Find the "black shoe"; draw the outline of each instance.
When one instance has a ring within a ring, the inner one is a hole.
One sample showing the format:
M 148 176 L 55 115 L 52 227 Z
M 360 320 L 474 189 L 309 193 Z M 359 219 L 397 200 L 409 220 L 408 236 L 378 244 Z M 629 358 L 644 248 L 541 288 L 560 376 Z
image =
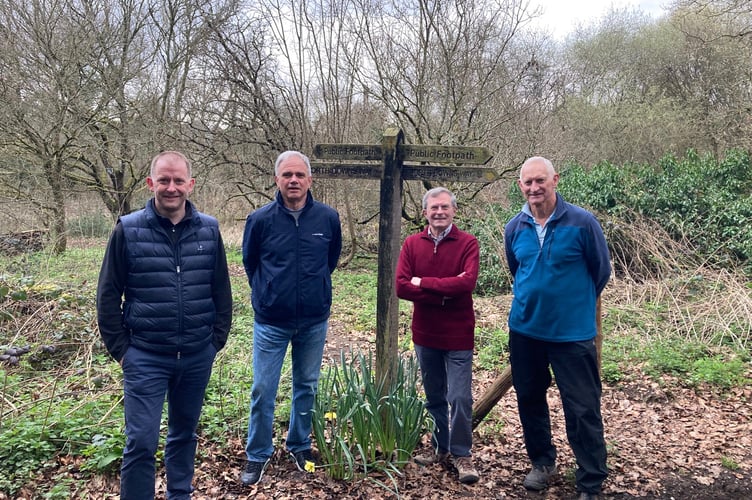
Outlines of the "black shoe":
M 308 449 L 295 452 L 289 452 L 292 459 L 296 466 L 299 471 L 312 473 L 316 465 L 316 462 L 314 458 L 310 449 Z
M 263 462 L 247 461 L 244 471 L 241 474 L 241 483 L 245 486 L 256 485 L 261 479 L 265 469 L 269 462 L 269 459 Z
M 538 491 L 545 489 L 548 485 L 550 479 L 556 472 L 556 464 L 551 465 L 534 465 L 523 481 L 523 485 L 526 489 Z

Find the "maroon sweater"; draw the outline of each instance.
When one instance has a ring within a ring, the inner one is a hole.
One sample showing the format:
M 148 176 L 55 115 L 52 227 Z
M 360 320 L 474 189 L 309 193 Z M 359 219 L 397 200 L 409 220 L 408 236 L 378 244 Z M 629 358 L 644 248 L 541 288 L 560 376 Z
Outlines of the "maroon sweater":
M 396 292 L 398 297 L 413 302 L 412 337 L 414 344 L 430 348 L 445 350 L 470 350 L 474 348 L 474 336 L 475 318 L 472 295 L 477 280 L 479 267 L 479 246 L 476 238 L 453 225 L 449 233 L 436 246 L 427 229 L 406 239 L 400 252 L 396 275 Z M 420 288 L 410 283 L 412 277 L 421 277 Z M 457 276 L 464 272 L 464 277 Z

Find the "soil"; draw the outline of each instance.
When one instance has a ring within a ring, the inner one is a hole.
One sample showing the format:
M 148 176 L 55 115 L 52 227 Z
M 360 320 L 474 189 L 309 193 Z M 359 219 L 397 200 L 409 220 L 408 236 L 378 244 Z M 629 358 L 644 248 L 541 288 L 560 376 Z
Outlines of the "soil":
M 604 484 L 603 497 L 617 499 L 752 499 L 752 388 L 747 386 L 719 394 L 706 388 L 686 388 L 677 380 L 663 379 L 657 381 L 641 374 L 638 366 L 633 368 L 618 385 L 604 385 L 602 409 L 609 452 L 610 476 Z M 543 493 L 527 492 L 521 484 L 528 469 L 516 407 L 514 389 L 506 394 L 478 427 L 474 435 L 473 458 L 481 475 L 480 482 L 469 486 L 459 483 L 451 466 L 422 467 L 410 462 L 396 479 L 375 475 L 348 482 L 331 480 L 321 469 L 312 474 L 299 472 L 285 454 L 277 450 L 260 483 L 251 487 L 241 487 L 238 478 L 244 463 L 244 443 L 237 439 L 230 443 L 199 442 L 199 461 L 196 470 L 194 500 L 213 499 L 398 499 L 459 498 L 491 499 L 512 498 L 539 499 L 563 499 L 576 497 L 573 479 L 575 462 L 566 440 L 558 392 L 553 387 L 549 392 L 553 433 L 559 456 L 559 472 Z M 373 348 L 370 339 L 357 332 L 347 331 L 342 321 L 332 317 L 326 359 L 336 359 L 343 347 Z M 76 498 L 117 498 L 118 481 L 116 476 L 98 476 L 75 484 L 79 485 L 72 496 Z M 78 471 L 77 459 L 63 456 L 54 467 L 41 472 L 37 482 L 44 483 L 67 474 L 72 479 L 83 477 Z M 474 391 L 476 400 L 505 366 L 499 366 L 497 373 L 481 372 L 475 374 Z M 164 498 L 164 470 L 158 472 L 158 499 Z M 36 499 L 33 483 L 16 498 Z M 427 436 L 417 452 L 429 450 Z

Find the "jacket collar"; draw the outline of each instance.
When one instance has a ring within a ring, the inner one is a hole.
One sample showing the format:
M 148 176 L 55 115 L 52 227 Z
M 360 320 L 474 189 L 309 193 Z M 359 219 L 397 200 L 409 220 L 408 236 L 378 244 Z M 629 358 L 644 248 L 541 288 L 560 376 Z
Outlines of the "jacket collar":
M 553 212 L 549 219 L 549 223 L 554 221 L 558 219 L 567 211 L 566 202 L 562 196 L 557 192 L 556 195 L 556 204 Z M 525 202 L 523 206 L 521 211 L 529 217 L 534 217 L 529 207 L 529 203 Z
M 145 208 L 147 213 L 147 217 L 152 219 L 164 227 L 172 227 L 172 223 L 168 218 L 161 215 L 156 211 L 154 198 L 151 198 L 147 203 Z M 186 200 L 185 210 L 185 214 L 182 220 L 177 224 L 184 224 L 189 225 L 198 223 L 198 218 L 194 217 L 195 211 L 194 205 L 188 200 Z
M 314 203 L 314 199 L 312 194 L 310 190 L 307 193 L 306 203 L 301 210 L 304 211 L 309 209 Z M 281 193 L 278 189 L 275 196 L 275 201 L 279 206 L 288 210 L 284 203 Z

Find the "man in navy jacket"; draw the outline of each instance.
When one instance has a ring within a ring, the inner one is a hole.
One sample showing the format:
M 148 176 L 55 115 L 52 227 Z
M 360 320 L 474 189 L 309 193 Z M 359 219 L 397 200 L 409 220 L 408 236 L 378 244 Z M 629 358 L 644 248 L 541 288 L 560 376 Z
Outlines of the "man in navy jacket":
M 518 184 L 527 201 L 522 211 L 505 226 L 505 252 L 514 283 L 514 296 L 509 315 L 509 344 L 512 375 L 527 452 L 533 467 L 522 484 L 529 490 L 543 490 L 556 470 L 556 449 L 552 443 L 546 392 L 552 381 L 549 366 L 553 371 L 564 409 L 568 440 L 577 460 L 576 483 L 581 499 L 596 498 L 607 475 L 606 451 L 600 405 L 601 387 L 595 342 L 596 332 L 596 302 L 610 276 L 610 257 L 606 241 L 599 223 L 591 213 L 567 202 L 555 191 L 559 177 L 550 161 L 542 157 L 532 157 L 522 164 Z
M 275 161 L 274 177 L 278 192 L 274 201 L 248 215 L 243 237 L 243 262 L 251 289 L 251 301 L 254 311 L 253 354 L 253 379 L 246 450 L 247 462 L 241 476 L 242 485 L 258 484 L 273 452 L 273 424 L 275 403 L 282 365 L 288 346 L 292 346 L 292 403 L 286 447 L 298 469 L 302 471 L 316 464 L 311 449 L 312 412 L 320 371 L 332 299 L 331 273 L 336 269 L 342 245 L 339 215 L 333 208 L 314 200 L 309 190 L 312 183 L 310 162 L 306 155 L 296 151 L 285 151 Z
M 167 499 L 190 499 L 197 439 L 196 430 L 215 355 L 226 343 L 231 324 L 232 297 L 224 247 L 217 220 L 198 211 L 187 199 L 194 186 L 189 159 L 179 152 L 166 151 L 153 158 L 147 184 L 154 196 L 143 209 L 120 218 L 110 238 L 100 272 L 97 293 L 98 324 L 102 339 L 109 353 L 121 364 L 123 372 L 126 444 L 121 469 L 121 498 L 139 500 L 155 498 L 155 461 L 165 396 L 168 402 L 168 430 L 164 455 L 167 477 Z

